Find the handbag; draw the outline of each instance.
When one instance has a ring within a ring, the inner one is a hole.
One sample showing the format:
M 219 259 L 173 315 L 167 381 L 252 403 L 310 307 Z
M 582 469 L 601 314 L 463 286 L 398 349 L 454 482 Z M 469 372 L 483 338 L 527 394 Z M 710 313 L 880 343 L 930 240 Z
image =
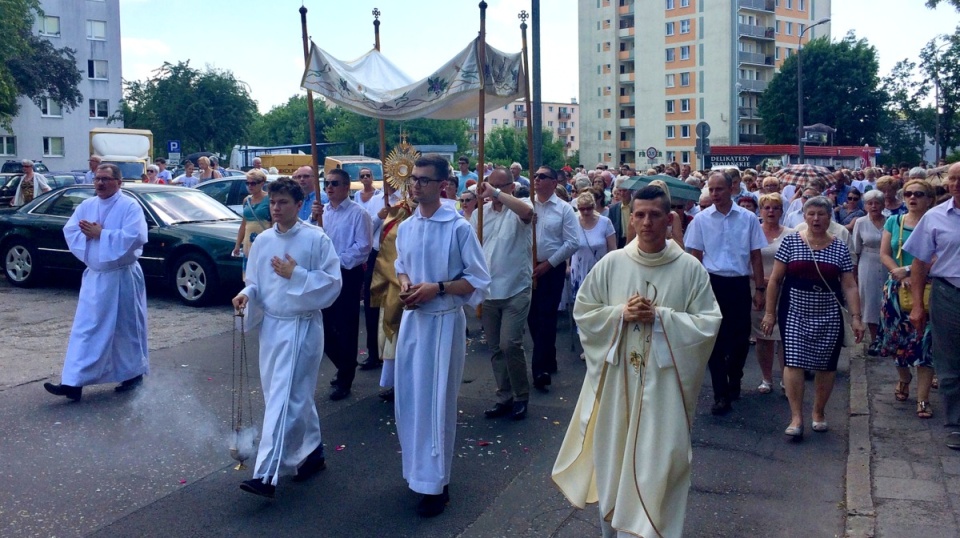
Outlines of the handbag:
M 901 312 L 908 312 L 912 310 L 913 306 L 913 296 L 911 288 L 901 284 L 898 290 L 898 295 Z M 902 250 L 903 252 L 903 232 L 904 228 L 903 217 L 901 214 L 900 219 L 900 232 L 897 259 L 898 263 L 902 268 L 903 264 Z M 924 311 L 929 313 L 930 295 L 932 286 L 931 283 L 926 283 L 924 287 L 923 298 L 923 305 Z
M 843 321 L 842 331 L 843 335 L 842 347 L 852 347 L 857 344 L 856 337 L 852 327 L 852 316 L 846 307 L 842 305 L 837 297 L 836 293 L 830 293 L 840 309 Z M 819 268 L 815 255 L 815 251 L 807 244 L 811 251 L 814 264 L 818 274 L 828 289 L 832 290 L 832 288 L 826 280 Z

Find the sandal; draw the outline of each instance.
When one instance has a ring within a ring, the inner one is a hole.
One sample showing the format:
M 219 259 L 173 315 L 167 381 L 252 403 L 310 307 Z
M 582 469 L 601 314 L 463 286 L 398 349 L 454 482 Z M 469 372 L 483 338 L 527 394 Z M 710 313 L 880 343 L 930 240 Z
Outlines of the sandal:
M 898 381 L 894 392 L 895 397 L 897 401 L 906 401 L 909 397 L 909 387 L 912 380 L 912 374 L 907 382 Z
M 917 401 L 917 409 L 916 413 L 918 418 L 924 419 L 928 419 L 933 417 L 933 413 L 931 408 L 929 402 L 925 401 Z
M 772 390 L 772 382 L 766 380 L 762 380 L 762 381 L 758 387 L 758 392 L 762 394 L 769 394 Z
M 934 389 L 938 389 L 939 387 L 939 383 L 938 379 L 936 375 L 934 375 L 931 382 L 931 388 Z

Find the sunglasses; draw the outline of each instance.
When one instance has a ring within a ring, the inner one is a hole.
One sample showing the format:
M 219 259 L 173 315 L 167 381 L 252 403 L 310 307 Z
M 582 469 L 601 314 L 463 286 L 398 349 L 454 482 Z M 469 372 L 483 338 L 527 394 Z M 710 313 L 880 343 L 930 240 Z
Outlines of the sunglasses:
M 372 174 L 360 174 L 359 178 L 372 178 Z
M 305 179 L 311 179 L 313 176 L 310 174 L 303 174 L 299 175 L 295 175 L 291 177 L 296 180 Z
M 325 184 L 325 188 L 335 187 L 339 187 L 339 186 L 348 184 L 349 183 L 343 180 L 333 180 L 331 181 L 326 181 Z
M 475 201 L 475 198 L 460 198 L 459 201 L 461 204 Z
M 905 191 L 903 194 L 904 198 L 914 197 L 919 198 L 925 198 L 927 195 L 927 193 L 922 191 Z
M 157 173 L 157 171 L 151 170 L 147 170 L 147 173 L 150 174 Z
M 847 201 L 858 201 L 861 199 L 858 197 L 849 197 L 848 196 Z
M 595 207 L 591 206 L 585 206 L 583 207 L 578 207 L 578 210 L 581 212 L 590 211 L 594 211 L 595 209 Z
M 545 180 L 543 179 L 550 180 L 556 180 L 556 178 L 554 177 L 549 176 L 551 175 L 540 173 L 538 173 L 534 175 L 534 179 L 541 180 Z
M 249 186 L 253 186 L 258 185 L 264 183 L 263 181 L 246 181 L 246 185 Z

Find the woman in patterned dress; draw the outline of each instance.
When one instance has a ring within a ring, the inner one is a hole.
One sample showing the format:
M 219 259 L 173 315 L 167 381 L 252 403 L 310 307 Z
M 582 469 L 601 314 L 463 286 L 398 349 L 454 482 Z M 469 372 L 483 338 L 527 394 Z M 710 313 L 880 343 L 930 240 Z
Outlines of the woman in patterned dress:
M 900 309 L 899 287 L 910 285 L 910 266 L 914 258 L 901 248 L 923 215 L 934 203 L 935 189 L 925 180 L 914 179 L 907 182 L 903 190 L 908 210 L 904 215 L 892 215 L 886 221 L 881 241 L 880 260 L 889 273 L 883 292 L 883 303 L 880 316 L 882 338 L 879 351 L 881 356 L 893 356 L 900 377 L 893 393 L 897 401 L 906 401 L 909 397 L 909 388 L 912 378 L 910 367 L 916 367 L 918 380 L 916 413 L 919 418 L 932 418 L 933 414 L 929 401 L 929 394 L 934 374 L 931 350 L 930 324 L 926 325 L 923 335 L 918 334 L 909 319 L 910 312 Z
M 852 327 L 859 343 L 865 330 L 861 317 L 860 302 L 850 252 L 844 243 L 826 232 L 831 221 L 832 204 L 826 197 L 817 196 L 805 201 L 802 211 L 808 229 L 785 237 L 778 250 L 767 288 L 766 312 L 760 326 L 766 335 L 771 334 L 775 323 L 779 323 L 785 358 L 784 383 L 791 410 L 791 421 L 784 433 L 793 440 L 803 439 L 803 420 L 804 370 L 815 370 L 815 392 L 812 416 L 812 430 L 825 433 L 829 428 L 825 416 L 825 408 L 833 388 L 844 329 L 839 300 L 844 298 L 853 319 Z
M 864 320 L 869 331 L 871 342 L 868 353 L 873 356 L 879 353 L 878 329 L 880 321 L 880 309 L 883 302 L 882 291 L 886 273 L 880 259 L 880 248 L 885 219 L 882 215 L 884 197 L 880 191 L 872 190 L 863 195 L 867 214 L 855 221 L 851 235 L 852 247 L 857 259 L 856 270 Z

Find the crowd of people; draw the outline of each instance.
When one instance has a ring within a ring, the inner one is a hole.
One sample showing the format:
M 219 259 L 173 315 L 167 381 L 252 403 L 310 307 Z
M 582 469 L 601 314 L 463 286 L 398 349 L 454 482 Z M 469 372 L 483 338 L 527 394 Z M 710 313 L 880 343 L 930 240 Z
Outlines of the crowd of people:
M 933 417 L 929 394 L 938 381 L 946 425 L 960 430 L 960 359 L 957 355 L 960 289 L 960 163 L 949 168 L 945 182 L 921 169 L 838 171 L 804 183 L 774 170 L 694 170 L 675 164 L 646 171 L 539 167 L 524 178 L 520 163 L 473 172 L 468 157 L 458 159 L 459 171 L 437 154 L 419 157 L 402 189 L 376 190 L 370 169 L 358 172 L 363 189 L 351 195 L 349 174 L 339 169 L 328 173 L 318 201 L 311 166 L 268 184 L 261 169 L 247 172 L 248 196 L 235 250 L 248 256 L 244 290 L 233 299 L 235 308 L 260 325 L 260 371 L 266 409 L 254 476 L 241 489 L 271 498 L 282 475 L 304 481 L 326 467 L 314 396 L 320 359 L 325 352 L 337 368 L 330 400 L 348 398 L 356 369 L 380 369 L 381 398 L 394 403 L 405 480 L 422 497 L 416 511 L 425 518 L 439 515 L 450 500 L 449 483 L 466 346 L 465 307 L 477 307 L 491 355 L 496 400 L 485 417 L 524 420 L 532 387 L 546 393 L 558 368 L 556 344 L 557 313 L 563 303 L 571 304 L 587 367 L 583 388 L 552 475 L 572 504 L 599 503 L 604 533 L 679 535 L 690 482 L 690 432 L 704 371 L 710 370 L 714 415 L 727 415 L 741 396 L 745 361 L 754 342 L 761 373 L 757 394 L 773 393 L 778 362 L 791 412 L 784 434 L 792 441 L 803 439 L 805 377 L 813 376 L 812 431 L 829 431 L 825 408 L 832 391 L 841 347 L 867 340 L 867 353 L 892 359 L 901 374 L 892 397 L 908 400 L 913 367 L 918 375 L 916 416 Z M 91 266 L 80 293 L 93 303 L 106 275 L 141 290 L 136 259 L 142 247 L 139 220 L 98 223 L 96 213 L 116 201 L 120 171 L 99 163 L 95 168 L 96 197 L 64 229 L 76 255 Z M 60 385 L 46 384 L 48 392 L 78 400 L 84 385 L 120 380 L 120 391 L 137 387 L 148 369 L 144 324 L 118 323 L 110 343 L 77 320 Z M 116 227 L 116 264 L 126 272 L 93 266 L 85 251 Z M 668 182 L 636 177 L 661 173 L 703 191 L 698 201 L 675 197 Z M 76 374 L 110 360 L 126 365 L 108 377 Z M 369 357 L 357 362 L 361 296 Z M 528 367 L 523 341 L 525 325 L 534 342 Z M 949 434 L 946 445 L 960 449 L 960 433 Z M 202 162 L 203 173 L 215 178 L 215 169 Z

